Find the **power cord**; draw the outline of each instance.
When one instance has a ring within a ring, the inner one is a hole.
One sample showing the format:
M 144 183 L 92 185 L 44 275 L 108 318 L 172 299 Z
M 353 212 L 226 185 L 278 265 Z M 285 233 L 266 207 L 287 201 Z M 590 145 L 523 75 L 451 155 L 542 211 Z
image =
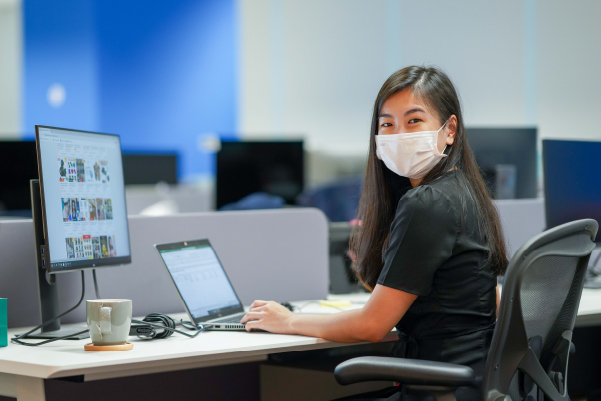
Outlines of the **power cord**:
M 130 331 L 130 335 L 136 335 L 140 338 L 145 339 L 161 339 L 166 338 L 176 333 L 184 335 L 190 338 L 195 338 L 200 333 L 212 327 L 212 325 L 191 326 L 189 322 L 185 322 L 181 320 L 183 326 L 189 329 L 197 331 L 193 335 L 177 329 L 176 328 L 176 323 L 173 318 L 163 314 L 157 313 L 151 313 L 142 320 L 132 319 L 132 323 L 136 323 L 136 325 L 132 325 Z M 161 331 L 154 330 L 155 328 L 162 329 Z
M 21 341 L 22 339 L 26 339 L 30 334 L 43 327 L 49 324 L 54 322 L 60 318 L 76 309 L 82 303 L 85 296 L 85 281 L 84 272 L 82 269 L 81 273 L 82 281 L 82 293 L 80 299 L 76 305 L 65 312 L 39 325 L 25 333 L 16 336 L 11 338 L 11 342 L 22 345 L 27 346 L 37 346 L 60 340 L 66 339 L 82 334 L 89 332 L 85 330 L 75 333 L 61 337 L 55 338 L 50 339 L 36 343 L 30 343 Z

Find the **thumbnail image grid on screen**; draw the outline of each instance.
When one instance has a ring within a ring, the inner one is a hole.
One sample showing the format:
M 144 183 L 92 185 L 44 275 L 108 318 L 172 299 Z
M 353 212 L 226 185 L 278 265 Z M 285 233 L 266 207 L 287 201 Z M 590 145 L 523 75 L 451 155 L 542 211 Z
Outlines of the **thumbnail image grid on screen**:
M 112 135 L 100 134 L 43 127 L 38 127 L 39 162 L 42 168 L 40 173 L 44 202 L 47 243 L 49 251 L 51 269 L 55 271 L 94 266 L 124 263 L 129 261 L 130 251 L 119 137 Z

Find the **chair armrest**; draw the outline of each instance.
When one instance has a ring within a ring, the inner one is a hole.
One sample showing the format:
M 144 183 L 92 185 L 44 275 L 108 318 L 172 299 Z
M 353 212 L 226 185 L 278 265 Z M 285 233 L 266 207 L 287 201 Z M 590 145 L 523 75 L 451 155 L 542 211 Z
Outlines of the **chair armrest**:
M 450 387 L 454 388 L 474 384 L 475 375 L 472 369 L 466 366 L 440 362 L 390 357 L 359 357 L 351 359 L 340 364 L 336 367 L 334 373 L 337 381 L 344 385 L 365 381 L 394 381 L 409 385 L 425 385 Z

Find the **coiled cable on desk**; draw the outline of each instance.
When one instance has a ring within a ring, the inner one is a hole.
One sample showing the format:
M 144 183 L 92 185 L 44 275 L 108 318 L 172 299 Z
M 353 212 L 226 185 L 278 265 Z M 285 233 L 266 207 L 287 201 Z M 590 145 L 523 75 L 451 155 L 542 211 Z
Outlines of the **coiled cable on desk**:
M 176 329 L 176 322 L 170 317 L 166 315 L 158 313 L 151 313 L 142 320 L 132 319 L 132 323 L 138 324 L 138 326 L 132 326 L 132 330 L 130 331 L 130 335 L 138 335 L 139 338 L 152 339 L 161 339 L 169 337 L 174 333 L 178 333 L 186 336 L 190 338 L 194 338 L 201 332 L 205 331 L 205 329 L 210 328 L 208 325 L 204 326 L 187 327 L 196 331 L 193 335 L 180 330 Z M 143 334 L 133 332 L 140 328 L 144 328 L 150 326 L 151 330 Z M 157 328 L 163 330 L 159 332 Z

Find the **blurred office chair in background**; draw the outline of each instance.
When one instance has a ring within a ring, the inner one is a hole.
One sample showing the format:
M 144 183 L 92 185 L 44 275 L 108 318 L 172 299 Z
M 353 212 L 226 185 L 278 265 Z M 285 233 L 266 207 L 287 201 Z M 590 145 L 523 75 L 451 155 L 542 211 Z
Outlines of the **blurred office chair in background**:
M 285 204 L 285 200 L 278 196 L 272 195 L 262 192 L 257 192 L 248 195 L 237 201 L 226 204 L 219 208 L 220 211 L 233 211 L 250 210 L 273 209 L 278 209 L 283 208 Z
M 567 389 L 567 372 L 569 355 L 574 349 L 571 339 L 582 291 L 589 258 L 595 246 L 595 239 L 598 229 L 598 222 L 589 218 L 567 223 L 544 232 L 530 239 L 513 257 L 506 275 L 497 324 L 485 368 L 483 384 L 483 399 L 487 401 L 515 400 L 569 400 Z M 376 380 L 401 382 L 409 389 L 430 393 L 438 400 L 455 400 L 454 392 L 459 387 L 472 384 L 475 379 L 473 370 L 467 366 L 431 361 L 386 357 L 361 357 L 346 361 L 336 367 L 335 376 L 339 383 L 346 384 Z
M 355 176 L 336 179 L 326 183 L 307 189 L 297 197 L 296 203 L 300 206 L 315 207 L 323 211 L 331 222 L 349 222 L 357 217 L 358 207 L 362 189 L 363 181 L 363 177 Z

